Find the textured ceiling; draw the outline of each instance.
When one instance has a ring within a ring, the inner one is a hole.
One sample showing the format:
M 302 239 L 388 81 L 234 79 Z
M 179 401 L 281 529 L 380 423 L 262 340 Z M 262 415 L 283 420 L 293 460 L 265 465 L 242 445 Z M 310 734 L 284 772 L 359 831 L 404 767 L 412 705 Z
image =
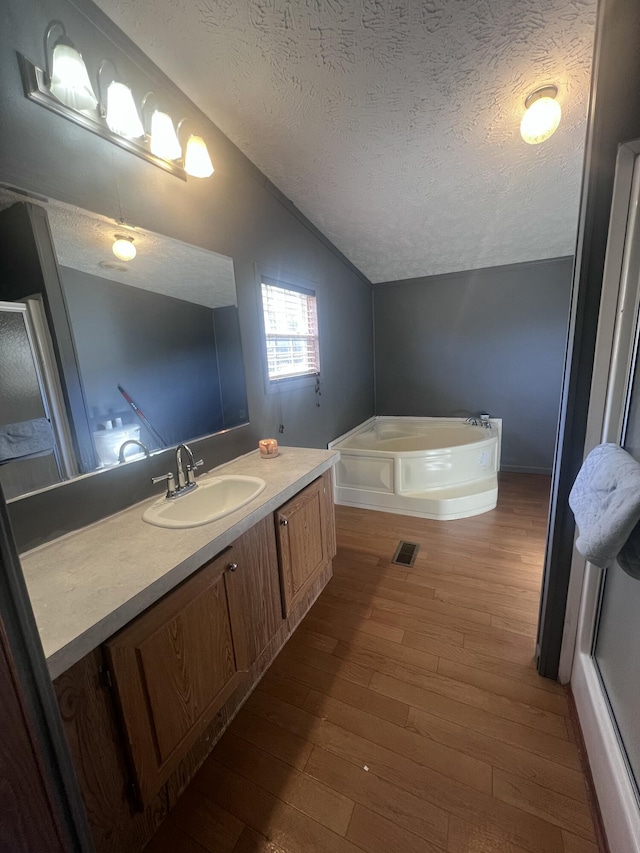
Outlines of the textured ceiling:
M 373 282 L 384 281 L 572 254 L 574 250 L 596 0 L 96 0 L 99 6 Z M 564 117 L 557 133 L 543 145 L 530 146 L 521 141 L 518 130 L 525 97 L 532 89 L 549 82 L 557 83 Z
M 124 284 L 166 295 L 211 308 L 237 304 L 233 263 L 232 259 L 143 229 L 119 225 L 107 218 L 58 201 L 43 203 L 34 199 L 34 203 L 42 205 L 47 212 L 57 258 L 60 265 Z M 132 236 L 137 249 L 137 256 L 133 261 L 125 263 L 116 259 L 111 248 L 117 234 Z M 7 207 L 14 203 L 31 200 L 0 187 L 0 208 Z M 103 267 L 102 263 L 117 266 Z

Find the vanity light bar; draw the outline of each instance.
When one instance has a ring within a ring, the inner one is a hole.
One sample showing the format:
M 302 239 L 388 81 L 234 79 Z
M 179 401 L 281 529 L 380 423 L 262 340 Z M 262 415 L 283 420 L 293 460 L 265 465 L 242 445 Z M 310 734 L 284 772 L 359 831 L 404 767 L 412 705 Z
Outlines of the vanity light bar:
M 158 150 L 158 146 L 154 144 L 150 134 L 132 138 L 111 130 L 99 106 L 95 109 L 78 109 L 65 103 L 52 93 L 49 73 L 36 65 L 18 52 L 18 60 L 25 96 L 55 113 L 81 126 L 108 141 L 128 151 L 185 181 L 189 173 L 196 177 L 209 177 L 203 171 L 199 174 L 186 170 L 186 159 L 182 157 L 182 150 L 171 152 L 179 154 L 175 159 L 167 159 L 155 153 L 153 149 Z M 72 43 L 65 36 L 65 40 L 73 47 Z M 168 114 L 161 114 L 170 120 Z M 131 105 L 136 109 L 132 98 Z M 207 147 L 202 140 L 205 152 Z M 209 175 L 213 172 L 212 166 Z

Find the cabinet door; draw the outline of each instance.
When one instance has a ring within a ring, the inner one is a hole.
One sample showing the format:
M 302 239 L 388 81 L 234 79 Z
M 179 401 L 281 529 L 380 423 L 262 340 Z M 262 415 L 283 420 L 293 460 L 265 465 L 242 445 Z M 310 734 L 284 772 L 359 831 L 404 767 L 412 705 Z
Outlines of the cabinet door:
M 225 551 L 107 642 L 106 652 L 119 703 L 136 780 L 142 802 L 147 804 L 231 694 L 246 676 L 236 660 L 225 580 L 230 561 Z
M 225 554 L 231 569 L 224 574 L 229 605 L 236 660 L 239 669 L 248 670 L 258 658 L 281 625 L 283 620 L 279 575 L 273 516 L 269 515 L 237 540 Z
M 287 615 L 305 593 L 320 571 L 325 568 L 335 554 L 335 538 L 332 514 L 333 504 L 330 492 L 331 479 L 329 475 L 317 479 L 276 512 L 276 522 L 282 577 L 285 611 Z

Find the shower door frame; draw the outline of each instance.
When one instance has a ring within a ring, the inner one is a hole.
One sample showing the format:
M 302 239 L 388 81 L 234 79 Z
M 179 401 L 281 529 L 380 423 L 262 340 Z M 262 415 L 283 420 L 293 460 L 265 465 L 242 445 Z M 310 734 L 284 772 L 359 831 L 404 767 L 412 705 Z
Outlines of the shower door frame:
M 67 414 L 52 343 L 49 332 L 41 296 L 37 295 L 27 297 L 19 301 L 0 301 L 0 312 L 22 315 L 26 336 L 33 361 L 34 374 L 38 383 L 44 415 L 51 425 L 55 441 L 53 452 L 59 475 L 59 483 L 79 475 L 73 447 L 72 433 Z M 25 496 L 21 494 L 12 500 Z
M 585 445 L 585 456 L 599 443 L 619 440 L 622 431 L 633 366 L 637 353 L 640 323 L 640 140 L 619 146 L 608 240 Z M 586 746 L 607 839 L 612 853 L 640 853 L 640 811 L 625 755 L 594 655 L 604 578 L 603 571 L 581 557 L 574 548 L 574 555 L 560 671 L 571 666 L 571 686 Z

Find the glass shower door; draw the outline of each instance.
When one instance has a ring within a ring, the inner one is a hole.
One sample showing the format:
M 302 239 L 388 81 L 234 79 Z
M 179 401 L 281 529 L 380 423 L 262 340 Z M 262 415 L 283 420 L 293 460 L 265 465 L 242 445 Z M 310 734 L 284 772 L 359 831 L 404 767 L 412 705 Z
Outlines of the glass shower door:
M 8 500 L 62 481 L 77 473 L 72 446 L 71 436 L 54 359 L 45 327 L 44 314 L 38 299 L 30 298 L 22 302 L 0 302 L 0 429 L 10 436 L 0 451 L 0 486 Z M 21 427 L 26 436 L 30 424 L 50 424 L 51 442 L 45 437 L 29 444 L 24 453 L 11 450 Z
M 602 573 L 591 653 L 637 800 L 640 807 L 640 565 L 635 578 L 627 573 L 616 560 Z M 625 234 L 620 292 L 618 342 L 609 365 L 607 408 L 601 440 L 618 443 L 640 463 L 640 157 L 636 156 L 631 187 L 629 209 L 626 222 L 618 224 L 618 231 Z M 612 227 L 609 240 L 613 240 L 616 232 Z
M 640 579 L 628 575 L 616 560 L 604 573 L 601 591 L 600 609 L 594 642 L 594 658 L 635 787 L 636 795 L 640 803 Z M 638 357 L 638 332 L 640 324 L 636 321 L 636 341 L 632 366 L 628 376 L 630 391 L 627 396 L 620 444 L 640 463 L 640 367 Z

